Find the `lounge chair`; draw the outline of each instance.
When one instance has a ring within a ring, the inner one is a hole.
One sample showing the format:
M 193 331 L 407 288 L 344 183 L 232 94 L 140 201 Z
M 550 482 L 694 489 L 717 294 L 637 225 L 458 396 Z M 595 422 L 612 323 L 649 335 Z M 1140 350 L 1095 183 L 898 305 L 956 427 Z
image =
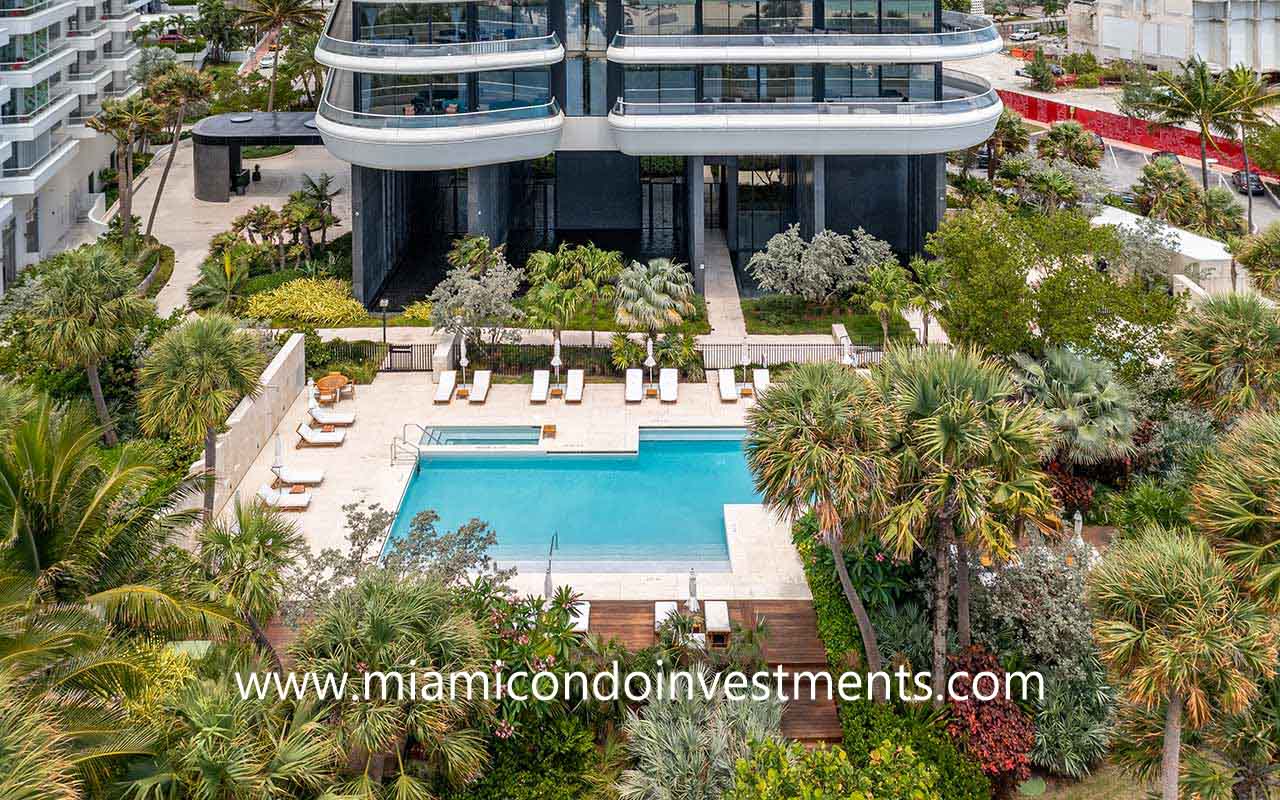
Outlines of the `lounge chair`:
M 752 373 L 752 380 L 755 394 L 758 398 L 769 387 L 770 381 L 769 369 L 760 369 L 754 369 Z
M 584 371 L 581 369 L 569 369 L 567 375 L 567 383 L 564 399 L 566 403 L 582 403 L 584 384 Z
M 654 630 L 657 631 L 662 625 L 668 617 L 678 614 L 678 604 L 674 601 L 656 601 L 654 604 Z
M 589 630 L 590 610 L 590 603 L 586 601 L 579 601 L 574 603 L 571 609 L 572 625 L 572 631 L 576 633 L 585 633 Z
M 258 490 L 257 497 L 266 506 L 283 511 L 303 511 L 309 506 L 311 499 L 311 493 L 307 491 L 295 494 L 281 489 L 274 489 L 264 483 Z
M 548 398 L 550 375 L 549 370 L 534 370 L 530 399 L 530 403 L 546 403 Z
M 283 485 L 318 485 L 322 483 L 324 478 L 324 471 L 320 469 L 304 469 L 282 465 L 273 469 L 277 483 Z
M 708 645 L 714 648 L 728 648 L 731 630 L 727 601 L 706 601 L 704 605 L 705 629 L 708 636 Z
M 329 425 L 337 427 L 347 427 L 355 424 L 355 412 L 342 412 L 330 409 L 323 408 L 313 399 L 309 404 L 308 409 L 311 419 L 318 425 Z
M 643 385 L 643 370 L 636 368 L 626 369 L 625 378 L 625 401 L 629 403 L 641 402 L 644 394 Z
M 433 401 L 435 403 L 450 403 L 456 386 L 457 374 L 455 370 L 447 370 L 441 372 L 437 379 L 437 386 Z
M 478 404 L 482 404 L 486 401 L 488 392 L 490 388 L 492 375 L 491 370 L 477 370 L 474 375 L 473 384 L 468 399 L 470 403 Z
M 664 368 L 660 370 L 659 381 L 659 393 L 661 402 L 673 403 L 677 401 L 678 397 L 678 371 L 673 368 Z
M 721 369 L 718 376 L 720 399 L 724 402 L 737 402 L 739 395 L 734 370 L 730 369 Z
M 310 447 L 336 447 L 341 446 L 345 439 L 345 430 L 325 431 L 312 428 L 308 423 L 302 422 L 296 430 L 300 438 L 296 446 L 297 448 Z

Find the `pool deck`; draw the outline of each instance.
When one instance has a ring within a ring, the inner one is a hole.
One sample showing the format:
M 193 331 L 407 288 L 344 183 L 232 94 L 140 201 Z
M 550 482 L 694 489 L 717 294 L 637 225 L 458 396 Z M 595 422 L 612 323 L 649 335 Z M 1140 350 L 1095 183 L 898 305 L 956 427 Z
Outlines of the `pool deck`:
M 433 404 L 434 384 L 429 373 L 381 373 L 372 384 L 357 387 L 355 399 L 343 400 L 336 409 L 357 413 L 342 447 L 294 449 L 297 426 L 307 418 L 305 394 L 296 400 L 276 427 L 285 443 L 285 463 L 291 467 L 325 470 L 325 482 L 313 490 L 310 509 L 293 516 L 312 548 L 344 547 L 344 504 L 374 502 L 394 512 L 414 465 L 406 459 L 392 466 L 390 444 L 408 422 L 423 425 L 556 425 L 556 437 L 543 441 L 548 452 L 635 452 L 640 427 L 743 426 L 751 400 L 723 404 L 715 386 L 705 383 L 680 383 L 678 403 L 665 404 L 654 398 L 635 404 L 624 403 L 622 383 L 587 384 L 582 404 L 567 404 L 555 398 L 542 405 L 529 403 L 529 384 L 494 384 L 484 405 L 454 399 L 450 404 Z M 800 560 L 790 542 L 789 526 L 758 505 L 725 506 L 731 570 L 698 573 L 698 592 L 702 599 L 751 600 L 810 600 Z M 560 572 L 553 569 L 554 584 L 571 586 L 589 600 L 682 600 L 687 596 L 688 572 L 628 571 Z M 268 444 L 258 455 L 237 490 L 246 500 L 273 477 L 274 444 Z M 512 583 L 521 593 L 541 594 L 544 581 L 543 571 L 520 573 Z

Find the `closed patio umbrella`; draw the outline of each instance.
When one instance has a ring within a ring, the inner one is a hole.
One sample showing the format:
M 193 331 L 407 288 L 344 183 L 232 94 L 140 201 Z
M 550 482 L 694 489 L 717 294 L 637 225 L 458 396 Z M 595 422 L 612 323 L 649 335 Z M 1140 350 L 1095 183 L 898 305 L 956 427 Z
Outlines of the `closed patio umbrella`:
M 646 347 L 647 355 L 644 364 L 649 370 L 649 378 L 651 384 L 653 380 L 652 370 L 656 365 L 656 361 L 654 357 L 652 336 L 647 339 Z
M 686 607 L 689 612 L 695 614 L 699 611 L 700 605 L 697 596 L 696 576 L 694 571 L 691 567 L 689 574 L 689 596 L 686 602 Z
M 459 364 L 462 370 L 462 384 L 466 385 L 466 369 L 469 364 L 467 357 L 466 344 L 466 337 L 464 333 L 459 342 L 460 347 Z
M 281 435 L 277 432 L 275 439 L 274 457 L 271 470 L 278 478 L 283 467 L 283 443 Z
M 844 365 L 851 366 L 854 364 L 854 360 L 852 352 L 852 346 L 850 341 L 846 339 L 843 343 L 843 352 L 841 360 Z
M 559 370 L 562 365 L 561 354 L 561 345 L 559 337 L 557 335 L 553 342 L 553 355 L 550 363 L 555 371 L 555 377 L 557 384 L 559 381 Z
M 742 344 L 740 354 L 740 364 L 743 368 L 743 384 L 748 383 L 748 368 L 750 364 L 750 353 L 748 345 L 745 341 Z
M 544 598 L 550 600 L 554 593 L 554 588 L 553 584 L 550 559 L 549 559 L 544 578 Z

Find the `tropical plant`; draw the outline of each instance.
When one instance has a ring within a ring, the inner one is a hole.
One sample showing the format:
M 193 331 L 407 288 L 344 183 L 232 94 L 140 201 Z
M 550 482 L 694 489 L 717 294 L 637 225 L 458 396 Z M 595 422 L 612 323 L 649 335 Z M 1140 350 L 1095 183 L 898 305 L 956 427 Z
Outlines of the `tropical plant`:
M 1254 288 L 1273 297 L 1280 295 L 1280 223 L 1273 223 L 1261 231 L 1244 238 L 1233 248 L 1234 259 L 1245 267 Z
M 474 341 L 478 341 L 482 330 L 488 331 L 491 343 L 496 344 L 509 339 L 518 339 L 518 335 L 506 326 L 522 318 L 523 314 L 515 305 L 514 298 L 522 280 L 522 271 L 507 262 L 502 246 L 491 248 L 483 237 L 470 237 L 457 241 L 448 257 L 451 268 L 427 299 L 431 304 L 431 322 L 436 328 L 467 336 Z
M 646 350 L 644 344 L 623 333 L 619 332 L 614 334 L 610 342 L 610 362 L 616 370 L 620 371 L 640 365 L 646 357 Z
M 185 66 L 176 66 L 151 84 L 148 88 L 148 96 L 160 109 L 169 134 L 171 144 L 147 220 L 145 236 L 150 237 L 170 171 L 177 153 L 180 133 L 186 122 L 189 111 L 203 102 L 213 93 L 213 81 L 209 76 Z M 143 293 L 150 284 L 149 280 L 144 282 Z
M 1047 133 L 1037 140 L 1036 149 L 1039 156 L 1051 160 L 1063 160 L 1082 167 L 1095 168 L 1099 167 L 1103 155 L 1102 148 L 1091 133 L 1076 121 L 1066 121 L 1053 124 Z
M 590 345 L 593 349 L 595 345 L 594 323 L 598 305 L 612 303 L 616 297 L 616 285 L 623 268 L 622 254 L 617 251 L 603 250 L 590 242 L 577 248 L 574 260 L 577 290 L 582 297 L 590 304 L 592 325 L 590 333 Z
M 860 228 L 845 236 L 829 230 L 818 231 L 808 243 L 799 235 L 799 225 L 794 225 L 770 238 L 764 250 L 753 255 L 748 267 L 763 290 L 799 296 L 810 302 L 829 306 L 854 296 L 863 284 L 870 269 L 895 257 L 888 244 L 870 235 Z
M 1027 779 L 1030 774 L 1031 753 L 1035 740 L 1035 729 L 1031 720 L 1013 700 L 1008 678 L 994 656 L 979 647 L 970 647 L 950 658 L 954 680 L 948 684 L 950 720 L 947 724 L 948 732 L 981 767 L 992 783 L 995 796 L 1007 796 L 1018 783 Z M 977 675 L 988 676 L 993 697 L 987 701 L 976 696 L 983 690 Z
M 554 340 L 559 341 L 562 333 L 573 321 L 582 299 L 578 291 L 552 281 L 538 283 L 526 298 L 525 311 L 528 322 L 535 326 L 545 326 L 551 329 Z
M 1280 313 L 1257 294 L 1215 295 L 1192 307 L 1169 337 L 1168 349 L 1176 372 L 1189 398 L 1207 408 L 1221 419 L 1227 419 L 1242 412 L 1274 408 L 1280 393 Z
M 1110 366 L 1104 362 L 1077 355 L 1065 349 L 1050 347 L 1040 362 L 1023 354 L 1014 355 L 1018 369 L 1016 377 L 1025 393 L 1045 408 L 1055 429 L 1054 457 L 1072 466 L 1088 465 L 1133 453 L 1133 434 L 1136 428 L 1132 394 L 1114 378 Z
M 198 11 L 192 31 L 206 39 L 210 46 L 210 61 L 217 63 L 223 62 L 227 50 L 235 45 L 241 37 L 238 13 L 226 5 L 224 0 L 199 0 L 197 7 Z
M 1115 695 L 1106 680 L 1106 674 L 1096 655 L 1091 655 L 1089 668 L 1082 677 L 1071 678 L 1055 675 L 1046 677 L 1043 696 L 1035 699 L 1035 743 L 1031 751 L 1031 760 L 1033 764 L 1054 774 L 1081 780 L 1107 756 L 1113 726 L 1112 711 L 1115 704 Z
M 938 778 L 936 767 L 917 755 L 912 746 L 885 741 L 870 752 L 870 766 L 862 769 L 856 768 L 842 748 L 821 746 L 812 750 L 797 742 L 786 745 L 771 741 L 753 743 L 749 757 L 738 762 L 735 785 L 725 794 L 725 800 L 779 800 L 783 798 L 907 798 L 911 800 L 943 800 L 937 786 Z
M 1260 75 L 1247 66 L 1240 64 L 1222 74 L 1220 78 L 1230 89 L 1234 95 L 1237 108 L 1238 138 L 1240 142 L 1245 173 L 1251 174 L 1253 170 L 1250 163 L 1249 146 L 1250 132 L 1268 127 L 1273 121 L 1264 111 L 1280 101 L 1280 92 L 1270 91 Z M 1250 190 L 1246 195 L 1247 219 L 1247 232 L 1252 233 L 1254 229 L 1253 218 L 1253 194 Z
M 173 432 L 193 442 L 204 440 L 204 515 L 206 522 L 212 519 L 217 481 L 216 444 L 220 426 L 237 403 L 244 397 L 255 397 L 262 390 L 258 379 L 266 362 L 251 333 L 237 328 L 235 320 L 222 314 L 212 313 L 185 322 L 162 336 L 147 355 L 139 372 L 140 391 L 138 397 L 140 420 L 144 429 L 152 433 Z
M 1196 186 L 1176 158 L 1161 157 L 1143 166 L 1138 182 L 1134 185 L 1134 192 L 1139 209 L 1144 215 L 1176 225 L 1188 225 L 1200 212 L 1201 200 Z
M 325 14 L 324 10 L 311 4 L 308 0 L 250 0 L 249 5 L 242 11 L 241 22 L 265 33 L 273 33 L 278 36 L 283 28 L 290 27 L 310 28 L 318 25 L 323 21 Z M 274 109 L 277 80 L 280 70 L 278 66 L 272 69 L 266 112 L 271 113 Z
M 319 210 L 321 241 L 322 246 L 327 243 L 327 232 L 336 219 L 333 212 L 333 200 L 343 192 L 340 187 L 335 188 L 335 177 L 327 172 L 321 172 L 317 178 L 304 174 L 301 195 L 306 201 Z
M 1056 77 L 1042 49 L 1037 48 L 1032 60 L 1027 64 L 1024 74 L 1029 80 L 1031 88 L 1044 92 L 1052 92 L 1056 85 Z
M 107 134 L 115 140 L 117 161 L 120 177 L 118 182 L 120 207 L 119 218 L 123 221 L 122 236 L 125 259 L 132 258 L 134 230 L 132 206 L 134 187 L 134 159 L 135 145 L 149 134 L 161 130 L 163 116 L 159 107 L 147 97 L 136 95 L 121 101 L 107 99 L 102 104 L 102 110 L 87 121 L 88 127 L 97 132 Z
M 295 278 L 273 289 L 250 295 L 245 306 L 245 314 L 252 318 L 283 321 L 294 324 L 339 326 L 365 320 L 368 315 L 363 305 L 351 295 L 350 282 L 338 279 Z
M 616 317 L 618 324 L 630 330 L 647 331 L 652 336 L 665 329 L 681 325 L 696 309 L 693 302 L 694 290 L 691 276 L 683 264 L 664 258 L 656 258 L 643 265 L 635 261 L 619 274 L 616 293 Z
M 212 258 L 201 264 L 201 277 L 188 291 L 188 302 L 191 307 L 197 309 L 211 308 L 227 312 L 234 312 L 241 302 L 247 295 L 250 278 L 248 262 L 241 260 L 233 262 L 230 250 L 224 252 L 222 261 Z
M 1277 655 L 1277 620 L 1236 589 L 1232 573 L 1203 538 L 1190 534 L 1151 528 L 1133 539 L 1114 542 L 1088 579 L 1088 599 L 1096 614 L 1095 633 L 1103 659 L 1124 699 L 1144 712 L 1162 712 L 1164 730 L 1159 778 L 1165 800 L 1177 800 L 1182 728 L 1200 729 L 1218 714 L 1241 713 L 1258 694 L 1257 678 L 1274 675 Z
M 1006 108 L 1002 111 L 992 134 L 987 141 L 988 153 L 987 176 L 988 181 L 994 181 L 998 167 L 1007 156 L 1022 154 L 1030 144 L 1030 131 L 1018 113 Z
M 1079 189 L 1067 174 L 1055 166 L 1035 171 L 1028 176 L 1025 186 L 1025 193 L 1043 213 L 1047 214 L 1062 208 L 1070 208 L 1076 206 L 1081 198 Z
M 699 381 L 705 377 L 702 357 L 694 337 L 681 333 L 667 333 L 658 339 L 654 347 L 655 359 L 659 365 L 678 369 L 689 381 Z
M 779 742 L 783 703 L 775 698 L 730 700 L 722 694 L 709 697 L 698 690 L 688 696 L 653 699 L 640 712 L 629 711 L 624 726 L 626 737 L 625 747 L 635 766 L 624 771 L 619 779 L 618 792 L 621 800 L 664 800 L 673 796 L 673 790 L 679 787 L 678 797 L 718 798 L 735 785 L 736 763 L 749 756 L 751 743 Z M 709 679 L 702 665 L 692 668 L 696 682 Z
M 136 271 L 122 260 L 114 249 L 102 243 L 76 249 L 61 256 L 39 279 L 40 288 L 29 314 L 32 346 L 40 356 L 61 367 L 78 367 L 84 370 L 107 445 L 115 445 L 118 439 L 105 400 L 99 370 L 102 361 L 131 344 L 139 329 L 152 312 L 151 302 L 135 293 Z
M 849 574 L 844 555 L 845 540 L 870 536 L 893 491 L 894 469 L 886 451 L 897 415 L 882 403 L 871 383 L 839 364 L 800 364 L 769 389 L 748 412 L 747 462 L 766 505 L 783 515 L 797 516 L 808 508 L 816 515 L 824 544 L 829 548 L 844 595 L 856 619 L 869 671 L 879 671 L 881 659 L 874 626 Z
M 1224 187 L 1212 187 L 1203 197 L 1200 217 L 1191 226 L 1194 230 L 1215 239 L 1226 241 L 1247 232 L 1242 208 L 1235 200 L 1232 191 Z
M 878 318 L 882 331 L 882 345 L 888 346 L 890 323 L 901 317 L 901 313 L 909 304 L 913 295 L 913 287 L 909 273 L 895 260 L 889 260 L 875 266 L 868 272 L 866 284 L 862 291 L 862 297 L 868 309 Z
M 82 796 L 82 788 L 67 740 L 56 719 L 56 710 L 18 694 L 8 673 L 0 673 L 0 796 L 14 800 L 79 800 Z
M 912 259 L 909 266 L 913 275 L 913 295 L 910 302 L 912 307 L 920 311 L 922 324 L 921 341 L 927 346 L 930 342 L 930 323 L 946 301 L 948 293 L 949 276 L 946 263 L 940 259 L 926 259 L 918 256 Z
M 1181 784 L 1184 793 L 1205 800 L 1236 800 L 1243 798 L 1262 800 L 1273 797 L 1280 788 L 1280 773 L 1276 768 L 1277 756 L 1280 752 L 1280 682 L 1273 678 L 1266 684 L 1261 698 L 1240 714 L 1212 722 L 1200 734 L 1183 761 Z

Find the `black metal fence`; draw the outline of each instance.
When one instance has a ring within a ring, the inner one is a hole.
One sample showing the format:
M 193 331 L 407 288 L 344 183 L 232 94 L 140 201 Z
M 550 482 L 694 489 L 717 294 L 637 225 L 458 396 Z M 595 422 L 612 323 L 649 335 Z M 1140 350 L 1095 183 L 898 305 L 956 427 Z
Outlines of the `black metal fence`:
M 554 354 L 553 345 L 544 345 L 468 342 L 466 352 L 469 370 L 486 369 L 500 376 L 511 376 L 530 375 L 536 369 L 551 369 L 550 363 Z M 610 359 L 610 350 L 607 346 L 563 345 L 560 352 L 562 374 L 569 369 L 584 369 L 588 375 L 600 376 L 621 374 L 613 368 Z M 460 343 L 455 341 L 453 353 L 453 364 L 459 364 L 461 353 Z
M 432 343 L 406 344 L 385 344 L 375 341 L 334 341 L 323 344 L 330 352 L 330 361 L 342 361 L 347 360 L 363 363 L 375 368 L 379 371 L 394 372 L 412 372 L 431 371 L 436 345 Z
M 784 364 L 827 362 L 839 362 L 846 358 L 846 347 L 835 343 L 788 343 L 784 342 L 756 343 L 703 343 L 697 344 L 706 369 L 726 369 L 742 365 L 745 351 L 747 364 L 766 367 Z M 851 346 L 847 353 L 856 367 L 867 367 L 879 361 L 882 356 L 881 349 L 862 346 Z

